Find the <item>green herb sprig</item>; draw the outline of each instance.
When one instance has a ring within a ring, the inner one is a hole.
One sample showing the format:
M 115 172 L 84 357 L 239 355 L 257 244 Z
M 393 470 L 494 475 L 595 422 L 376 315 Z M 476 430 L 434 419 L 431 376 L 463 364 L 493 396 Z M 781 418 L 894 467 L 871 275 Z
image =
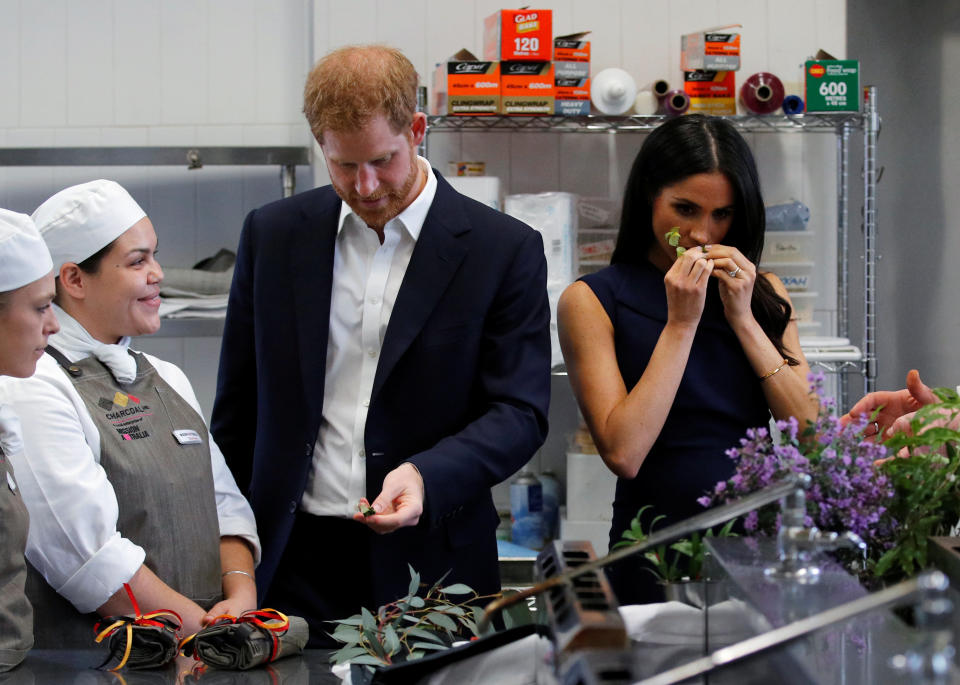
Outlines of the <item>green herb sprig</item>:
M 676 248 L 676 254 L 679 259 L 685 252 L 686 248 L 679 246 L 680 234 L 677 227 L 673 227 L 670 231 L 665 234 L 665 238 L 669 245 Z

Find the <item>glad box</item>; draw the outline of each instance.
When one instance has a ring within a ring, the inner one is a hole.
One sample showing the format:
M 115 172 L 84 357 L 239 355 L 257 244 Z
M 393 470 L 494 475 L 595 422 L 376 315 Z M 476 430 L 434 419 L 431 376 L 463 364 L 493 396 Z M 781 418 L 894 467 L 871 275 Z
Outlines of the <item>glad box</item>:
M 551 62 L 501 62 L 501 81 L 500 98 L 502 114 L 523 115 L 553 115 L 555 104 L 554 68 Z
M 552 10 L 531 9 L 500 10 L 484 20 L 484 58 L 488 60 L 500 60 L 549 61 L 552 57 Z
M 477 60 L 469 51 L 461 50 L 448 61 L 438 64 L 434 74 L 434 84 L 431 111 L 435 114 L 476 115 L 491 115 L 499 112 L 500 102 L 500 66 L 498 62 Z
M 689 97 L 690 102 L 689 111 L 715 115 L 736 115 L 736 100 L 735 71 L 709 71 L 697 70 L 684 72 L 684 90 Z
M 810 60 L 805 63 L 805 104 L 807 112 L 826 112 L 859 111 L 860 106 L 859 87 L 859 64 L 857 60 Z
M 732 71 L 740 69 L 740 34 L 732 29 L 741 28 L 741 25 L 729 25 L 681 36 L 681 68 L 685 71 L 699 70 L 718 71 Z

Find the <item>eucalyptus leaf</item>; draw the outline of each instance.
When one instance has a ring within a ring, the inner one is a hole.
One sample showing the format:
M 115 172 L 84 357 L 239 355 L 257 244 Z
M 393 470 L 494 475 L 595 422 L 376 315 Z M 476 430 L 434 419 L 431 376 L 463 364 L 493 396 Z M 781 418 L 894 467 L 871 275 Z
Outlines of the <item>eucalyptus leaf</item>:
M 367 608 L 362 608 L 361 613 L 362 621 L 362 625 L 365 631 L 371 631 L 376 632 L 377 626 L 376 620 L 373 614 Z
M 421 597 L 415 596 L 410 598 L 410 606 L 413 608 L 423 608 L 425 605 L 425 600 Z
M 382 659 L 386 659 L 387 655 L 383 645 L 380 640 L 380 635 L 375 631 L 370 631 L 364 630 L 364 637 L 367 643 L 373 650 L 376 655 Z
M 426 652 L 419 650 L 415 650 L 408 653 L 407 660 L 410 661 L 417 660 L 423 658 Z
M 422 628 L 417 627 L 413 627 L 405 630 L 405 635 L 439 642 L 445 644 L 444 638 L 438 634 Z
M 350 645 L 360 642 L 361 636 L 361 631 L 355 628 L 343 626 L 335 630 L 331 635 L 331 637 L 336 640 Z
M 448 649 L 450 648 L 446 645 L 434 643 L 420 642 L 415 642 L 410 646 L 414 649 L 422 649 L 439 651 Z
M 384 632 L 384 646 L 389 656 L 395 654 L 400 647 L 400 641 L 395 629 L 394 629 L 393 625 L 386 625 Z
M 420 575 L 414 570 L 412 566 L 408 564 L 409 569 L 411 578 L 408 588 L 408 592 L 407 594 L 412 596 L 417 594 L 420 586 Z
M 448 576 L 453 569 L 448 569 L 431 587 L 427 594 L 432 596 L 442 585 L 447 576 Z
M 440 591 L 446 594 L 469 594 L 474 593 L 474 590 L 465 584 L 461 583 L 456 583 L 445 587 Z
M 365 648 L 359 647 L 347 646 L 331 654 L 331 660 L 337 664 L 346 662 L 357 656 L 367 653 Z
M 472 620 L 465 617 L 460 619 L 461 623 L 476 637 L 481 637 L 477 627 L 476 623 Z
M 384 660 L 368 654 L 366 654 L 350 659 L 351 663 L 363 665 L 382 666 L 388 665 L 388 662 Z
M 444 614 L 436 612 L 427 613 L 427 620 L 436 625 L 456 633 L 457 627 L 453 620 Z

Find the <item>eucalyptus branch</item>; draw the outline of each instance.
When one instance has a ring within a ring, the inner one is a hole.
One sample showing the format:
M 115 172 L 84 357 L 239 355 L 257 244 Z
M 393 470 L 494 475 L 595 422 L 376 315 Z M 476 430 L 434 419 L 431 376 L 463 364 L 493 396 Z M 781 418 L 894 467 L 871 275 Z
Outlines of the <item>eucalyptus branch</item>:
M 345 645 L 331 656 L 334 663 L 354 662 L 370 668 L 390 665 L 399 661 L 422 658 L 427 652 L 447 649 L 459 635 L 466 633 L 478 637 L 477 612 L 483 613 L 478 604 L 496 598 L 501 595 L 480 595 L 469 586 L 459 583 L 442 587 L 444 576 L 421 595 L 420 575 L 410 567 L 411 577 L 407 595 L 382 606 L 374 614 L 364 607 L 358 615 L 330 622 L 338 625 L 331 636 Z

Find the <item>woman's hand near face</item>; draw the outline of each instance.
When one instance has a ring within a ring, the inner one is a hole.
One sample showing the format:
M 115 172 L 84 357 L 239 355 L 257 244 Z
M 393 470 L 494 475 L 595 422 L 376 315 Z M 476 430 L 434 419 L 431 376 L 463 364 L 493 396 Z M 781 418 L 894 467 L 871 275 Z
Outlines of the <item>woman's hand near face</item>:
M 696 327 L 700 320 L 704 308 L 707 285 L 714 270 L 714 262 L 710 259 L 704 259 L 701 247 L 695 247 L 688 250 L 675 261 L 664 277 L 668 310 L 668 323 Z
M 719 280 L 719 291 L 727 321 L 733 326 L 738 322 L 745 322 L 754 318 L 751 307 L 752 295 L 757 273 L 756 266 L 736 248 L 723 245 L 710 245 L 703 248 L 707 257 L 716 264 L 711 276 Z

